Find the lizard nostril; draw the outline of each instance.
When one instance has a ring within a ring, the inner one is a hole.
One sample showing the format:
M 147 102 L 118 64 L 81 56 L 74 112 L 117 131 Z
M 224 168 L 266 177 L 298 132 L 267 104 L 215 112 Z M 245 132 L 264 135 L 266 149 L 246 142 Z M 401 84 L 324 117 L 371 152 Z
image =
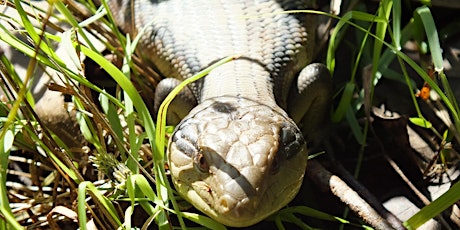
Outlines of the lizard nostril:
M 218 211 L 221 213 L 228 213 L 230 212 L 236 207 L 237 201 L 233 198 L 227 195 L 225 195 L 221 197 L 218 202 Z
M 228 203 L 226 199 L 221 199 L 220 204 L 222 207 L 228 209 Z

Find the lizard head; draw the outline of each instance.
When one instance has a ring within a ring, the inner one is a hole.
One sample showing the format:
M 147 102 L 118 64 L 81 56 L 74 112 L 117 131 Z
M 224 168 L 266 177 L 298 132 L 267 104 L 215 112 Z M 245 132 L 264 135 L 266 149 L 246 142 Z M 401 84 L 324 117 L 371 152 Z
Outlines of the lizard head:
M 292 200 L 300 188 L 305 171 L 307 159 L 307 152 L 304 138 L 296 125 L 281 108 L 264 105 L 248 99 L 237 97 L 224 96 L 205 100 L 191 111 L 176 128 L 170 141 L 168 151 L 168 158 L 173 182 L 180 195 L 192 204 L 198 209 L 212 218 L 226 225 L 238 227 L 253 225 L 280 209 Z

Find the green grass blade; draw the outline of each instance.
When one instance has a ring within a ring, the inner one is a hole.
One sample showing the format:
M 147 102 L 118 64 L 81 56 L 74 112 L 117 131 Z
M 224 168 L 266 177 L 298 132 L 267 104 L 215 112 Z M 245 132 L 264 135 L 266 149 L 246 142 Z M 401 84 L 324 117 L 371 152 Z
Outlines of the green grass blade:
M 367 13 L 354 11 L 351 11 L 346 13 L 343 17 L 339 18 L 338 17 L 339 21 L 336 26 L 330 38 L 327 54 L 326 61 L 326 65 L 331 72 L 331 75 L 333 75 L 335 67 L 335 53 L 337 40 L 338 34 L 346 25 L 351 25 L 365 31 L 365 30 L 354 23 L 350 20 L 358 20 L 372 22 L 381 22 L 385 23 L 387 20 Z
M 4 55 L 0 55 L 0 60 L 1 64 L 0 65 L 3 64 L 2 68 L 5 68 L 5 71 L 10 75 L 12 79 L 18 86 L 20 88 L 24 87 L 23 83 L 21 79 L 15 70 L 15 67 L 11 61 Z M 34 107 L 35 103 L 32 93 L 29 89 L 25 94 L 24 97 L 27 102 L 33 107 Z M 15 99 L 9 98 L 9 101 L 13 101 Z M 4 92 L 6 92 L 5 89 Z
M 79 224 L 81 230 L 86 230 L 86 224 L 87 220 L 86 215 L 86 200 L 85 202 L 86 196 L 86 185 L 90 183 L 91 182 L 83 182 L 78 185 L 77 199 L 77 209 Z
M 380 6 L 378 12 L 378 16 L 379 18 L 383 18 L 387 21 L 377 23 L 376 27 L 375 36 L 379 38 L 380 39 L 375 39 L 373 51 L 372 70 L 372 77 L 374 77 L 377 70 L 379 61 L 381 56 L 381 53 L 383 45 L 382 41 L 386 38 L 385 37 L 387 31 L 388 23 L 388 19 L 390 15 L 393 2 L 392 0 L 383 0 L 385 1 L 381 1 Z
M 112 103 L 109 100 L 105 95 L 101 94 L 99 98 L 100 104 L 101 102 L 101 107 L 104 112 L 105 113 L 110 124 L 114 132 L 118 137 L 118 138 L 123 139 L 123 127 L 122 127 L 120 119 L 118 115 L 116 106 Z
M 118 226 L 122 226 L 122 223 L 118 217 L 116 210 L 112 203 L 104 196 L 100 192 L 94 185 L 94 184 L 88 181 L 83 181 L 85 182 L 80 183 L 78 187 L 78 195 L 77 200 L 78 204 L 77 205 L 80 228 L 82 229 L 86 229 L 86 192 L 87 190 L 94 196 L 93 199 L 104 207 L 105 210 L 116 223 Z
M 161 215 L 163 209 L 168 209 L 163 203 L 156 195 L 152 188 L 145 177 L 142 175 L 136 174 L 128 177 L 127 182 L 127 189 L 128 193 L 131 203 L 131 207 L 135 207 L 136 200 L 142 207 L 153 219 L 157 219 L 159 215 Z M 149 202 L 141 200 L 146 196 L 148 200 L 156 204 L 154 208 Z M 131 213 L 126 212 L 126 216 Z
M 12 211 L 7 209 L 3 206 L 0 206 L 0 212 L 3 216 L 5 218 L 0 219 L 0 229 L 9 229 L 11 228 L 17 230 L 26 229 L 20 225 L 16 220 L 14 216 L 11 212 Z M 5 204 L 10 204 L 8 203 L 7 203 Z M 6 220 L 6 222 L 3 221 Z
M 402 37 L 401 30 L 401 1 L 399 0 L 395 0 L 397 1 L 393 1 L 393 6 L 392 11 L 393 11 L 392 15 L 392 19 L 393 43 L 396 49 L 400 50 L 401 48 L 401 35 Z
M 299 214 L 305 216 L 327 221 L 336 222 L 349 225 L 359 226 L 365 229 L 372 229 L 366 225 L 356 224 L 344 219 L 309 207 L 303 206 L 295 206 L 291 207 L 288 207 L 281 210 L 276 213 L 269 218 L 274 219 L 278 226 L 282 226 L 281 221 L 285 220 L 289 222 L 293 222 L 303 229 L 309 229 L 310 227 L 306 225 L 302 222 L 299 222 L 295 214 Z
M 408 229 L 415 229 L 417 228 L 432 218 L 438 215 L 457 201 L 460 200 L 460 182 L 457 182 L 445 193 L 438 198 L 430 204 L 424 207 L 412 217 L 403 223 Z
M 397 55 L 392 49 L 387 49 L 383 54 L 380 60 L 378 69 L 381 74 L 387 78 L 393 80 L 398 81 L 405 84 L 406 82 L 403 75 L 393 70 L 389 67 L 391 63 Z M 393 43 L 396 50 L 401 50 L 401 45 L 407 42 L 411 37 L 416 29 L 413 22 L 411 22 L 404 27 L 402 31 L 394 31 L 394 36 Z M 413 88 L 417 87 L 412 79 L 411 84 Z M 393 23 L 395 27 L 395 21 L 398 19 L 394 19 Z M 399 42 L 397 40 L 400 35 Z M 396 15 L 396 12 L 392 13 Z
M 363 131 L 360 126 L 358 121 L 355 115 L 355 111 L 353 110 L 351 106 L 348 106 L 346 112 L 346 118 L 349 126 L 356 140 L 360 145 L 364 145 L 365 143 L 365 137 Z
M 424 27 L 427 38 L 430 48 L 431 55 L 435 69 L 438 73 L 439 72 L 443 71 L 443 63 L 442 50 L 440 46 L 439 38 L 437 30 L 433 18 L 429 9 L 427 6 L 422 6 L 415 10 L 416 15 L 420 18 Z
M 85 32 L 75 18 L 75 17 L 65 5 L 62 1 L 50 1 L 54 3 L 54 5 L 65 18 L 66 22 L 70 23 L 73 29 L 77 29 L 79 35 L 83 38 L 85 42 L 92 50 L 96 50 L 96 49 L 93 45 L 91 40 L 87 37 Z M 98 18 L 99 18 L 99 15 L 95 15 L 97 16 L 92 16 Z
M 348 224 L 350 222 L 326 213 L 309 207 L 303 206 L 297 206 L 293 207 L 290 207 L 282 210 L 282 212 L 291 213 L 297 213 L 306 216 L 313 217 L 317 219 L 325 220 L 330 221 L 339 221 L 339 222 Z
M 184 217 L 207 228 L 209 229 L 218 230 L 223 230 L 227 229 L 225 226 L 221 224 L 206 216 L 201 215 L 194 213 L 186 212 L 182 212 L 183 217 Z
M 7 174 L 6 170 L 8 167 L 8 157 L 14 141 L 15 137 L 12 130 L 6 130 L 4 137 L 0 139 L 0 212 L 2 216 L 6 219 L 6 223 L 0 223 L 0 228 L 2 224 L 6 228 L 7 225 L 15 229 L 24 229 L 20 225 L 15 219 L 10 207 L 8 197 L 6 185 L 7 178 Z M 4 129 L 8 127 L 1 127 Z
M 154 202 L 158 202 L 158 198 L 148 182 L 144 176 L 137 174 L 131 175 L 133 176 L 128 177 L 128 184 L 130 184 L 134 189 L 135 185 L 139 188 L 143 195 L 145 195 L 149 200 Z
M 17 38 L 12 35 L 2 24 L 0 24 L 0 28 L 4 31 L 0 33 L 0 40 L 4 41 L 4 42 L 18 50 L 22 53 L 30 57 L 36 57 L 39 62 L 43 64 L 52 68 L 57 69 L 57 67 L 51 62 L 50 58 L 47 57 L 41 54 L 36 54 L 35 49 L 31 47 Z M 65 66 L 63 62 L 59 62 L 59 60 L 57 60 L 59 65 Z
M 356 86 L 354 82 L 349 82 L 345 85 L 342 96 L 336 109 L 332 117 L 332 121 L 334 122 L 338 122 L 342 120 L 347 111 L 348 107 L 350 106 L 353 95 L 354 95 Z
M 64 63 L 54 51 L 51 45 L 42 41 L 46 41 L 46 36 L 43 36 L 44 32 L 45 24 L 49 16 L 51 16 L 52 12 L 52 6 L 49 6 L 45 19 L 40 20 L 37 15 L 37 21 L 41 22 L 45 21 L 42 25 L 43 28 L 38 29 L 34 27 L 28 17 L 28 15 L 24 9 L 23 9 L 22 5 L 19 0 L 14 0 L 15 6 L 21 18 L 22 24 L 27 32 L 27 35 L 33 40 L 34 45 L 38 46 L 41 51 L 42 51 L 53 60 L 55 60 L 59 63 Z M 36 54 L 33 55 L 36 56 Z M 60 66 L 66 66 L 65 65 Z
M 145 127 L 150 129 L 155 130 L 153 121 L 151 118 L 147 107 L 139 94 L 136 89 L 130 81 L 119 69 L 110 62 L 104 58 L 98 53 L 84 46 L 80 46 L 81 50 L 86 56 L 94 61 L 99 65 L 107 72 L 110 74 L 117 83 L 128 95 L 134 103 L 134 106 L 144 122 Z M 154 133 L 151 133 L 148 137 L 154 139 Z M 125 107 L 117 102 L 117 106 L 121 106 L 122 110 Z M 119 101 L 115 99 L 114 101 Z
M 135 129 L 134 109 L 133 102 L 126 92 L 122 92 L 126 95 L 124 96 L 125 100 L 125 111 L 126 121 L 128 126 L 129 140 L 130 146 L 135 146 L 137 141 Z M 131 48 L 137 44 L 132 44 L 128 35 L 126 43 L 125 56 L 123 62 L 122 71 L 127 78 L 130 78 L 131 71 L 130 65 L 132 62 L 132 56 L 135 47 Z M 128 158 L 127 165 L 135 175 L 140 171 L 139 170 L 137 162 L 138 158 L 138 153 L 135 149 L 131 149 L 131 154 L 132 158 Z

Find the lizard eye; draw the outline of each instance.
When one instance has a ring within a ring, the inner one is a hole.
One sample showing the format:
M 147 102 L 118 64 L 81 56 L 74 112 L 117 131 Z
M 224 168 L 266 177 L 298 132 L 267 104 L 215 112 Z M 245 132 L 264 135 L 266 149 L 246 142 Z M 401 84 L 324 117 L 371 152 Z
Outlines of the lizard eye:
M 195 167 L 196 167 L 202 172 L 208 172 L 209 170 L 209 166 L 206 158 L 203 153 L 200 152 L 196 154 L 194 158 L 194 163 Z

